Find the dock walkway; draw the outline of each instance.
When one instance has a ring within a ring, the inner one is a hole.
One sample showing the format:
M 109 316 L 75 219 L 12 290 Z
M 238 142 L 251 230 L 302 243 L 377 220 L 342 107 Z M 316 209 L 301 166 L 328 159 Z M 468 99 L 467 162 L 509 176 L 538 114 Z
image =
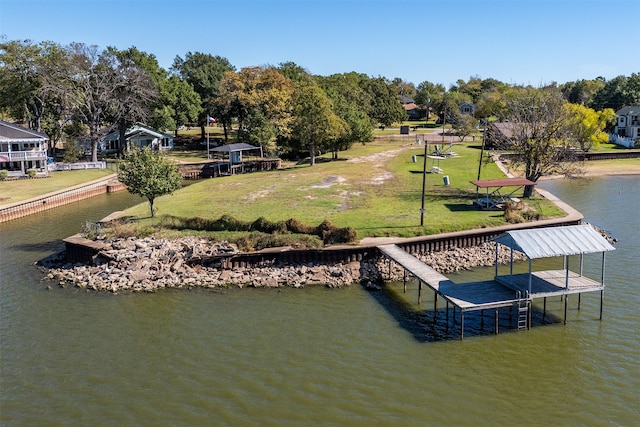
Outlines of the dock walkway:
M 379 250 L 388 258 L 401 266 L 412 275 L 450 303 L 464 311 L 470 311 L 503 307 L 509 307 L 520 301 L 515 291 L 494 281 L 486 281 L 457 284 L 394 244 L 378 246 Z
M 566 303 L 568 294 L 601 291 L 600 318 L 602 314 L 602 295 L 604 284 L 571 271 L 559 270 L 538 271 L 531 274 L 531 283 L 529 274 L 519 274 L 497 277 L 493 280 L 457 284 L 393 243 L 377 246 L 381 253 L 390 260 L 398 264 L 419 281 L 418 303 L 420 303 L 422 283 L 426 285 L 435 293 L 434 306 L 434 320 L 436 316 L 438 295 L 444 298 L 448 304 L 454 305 L 454 317 L 456 306 L 460 311 L 460 338 L 464 337 L 464 312 L 469 311 L 495 309 L 496 323 L 495 333 L 498 333 L 498 308 L 517 308 L 519 329 L 529 328 L 531 323 L 531 305 L 534 299 L 543 298 L 545 302 L 544 306 L 546 312 L 546 298 L 556 296 L 564 297 L 565 305 L 565 324 L 566 322 Z

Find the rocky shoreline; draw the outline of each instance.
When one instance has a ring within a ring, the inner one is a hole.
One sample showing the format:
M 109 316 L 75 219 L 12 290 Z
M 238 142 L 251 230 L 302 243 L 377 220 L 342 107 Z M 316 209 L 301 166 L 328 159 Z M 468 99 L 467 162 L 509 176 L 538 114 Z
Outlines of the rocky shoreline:
M 383 279 L 389 279 L 388 263 L 379 258 L 347 263 L 326 263 L 275 265 L 248 267 L 224 268 L 225 259 L 239 251 L 227 242 L 213 243 L 201 238 L 188 237 L 174 240 L 149 238 L 141 239 L 118 239 L 105 243 L 104 249 L 95 256 L 91 265 L 63 263 L 63 254 L 58 254 L 38 263 L 48 270 L 45 279 L 62 287 L 73 286 L 88 290 L 114 292 L 152 292 L 167 288 L 200 288 L 221 289 L 232 287 L 262 287 L 267 288 L 290 287 L 298 288 L 310 285 L 341 287 L 357 284 L 373 287 Z M 415 255 L 428 265 L 444 274 L 480 266 L 493 266 L 495 255 L 495 243 L 487 243 L 473 248 L 454 248 L 450 250 Z M 391 280 L 402 280 L 403 272 L 401 267 L 392 263 Z M 500 247 L 499 262 L 508 263 L 510 256 L 510 250 Z M 519 259 L 523 256 L 517 253 L 514 259 Z

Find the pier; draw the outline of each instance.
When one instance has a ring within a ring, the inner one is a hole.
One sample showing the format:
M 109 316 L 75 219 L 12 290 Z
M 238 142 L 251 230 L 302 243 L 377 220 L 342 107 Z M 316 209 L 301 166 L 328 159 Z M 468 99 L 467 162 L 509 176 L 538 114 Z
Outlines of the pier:
M 438 296 L 443 298 L 447 305 L 447 317 L 450 304 L 460 311 L 460 338 L 464 338 L 464 312 L 491 309 L 495 310 L 495 333 L 498 334 L 498 310 L 502 308 L 517 309 L 517 329 L 529 329 L 531 325 L 531 306 L 534 299 L 543 299 L 546 313 L 546 298 L 551 297 L 562 297 L 564 301 L 564 321 L 566 325 L 568 294 L 578 294 L 578 309 L 580 305 L 580 294 L 587 292 L 600 292 L 600 319 L 602 319 L 602 312 L 605 283 L 605 253 L 615 249 L 611 244 L 588 225 L 510 231 L 493 239 L 497 244 L 501 244 L 525 254 L 529 261 L 529 273 L 513 274 L 513 261 L 511 261 L 508 275 L 499 275 L 496 250 L 495 280 L 457 284 L 394 244 L 382 245 L 378 246 L 379 251 L 391 262 L 395 262 L 405 270 L 404 286 L 406 291 L 406 272 L 418 279 L 418 303 L 421 303 L 423 284 L 434 292 L 434 321 L 437 317 L 437 306 Z M 601 281 L 597 281 L 583 275 L 583 256 L 592 253 L 602 253 Z M 555 257 L 564 256 L 564 269 L 560 270 L 532 271 L 532 260 L 538 258 Z M 579 255 L 579 272 L 569 271 L 569 259 L 570 255 Z

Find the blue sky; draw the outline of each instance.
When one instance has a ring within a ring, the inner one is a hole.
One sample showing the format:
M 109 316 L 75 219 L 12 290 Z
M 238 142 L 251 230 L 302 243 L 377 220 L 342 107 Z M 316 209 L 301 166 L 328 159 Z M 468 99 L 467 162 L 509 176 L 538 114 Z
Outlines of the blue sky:
M 424 80 L 448 86 L 459 79 L 468 80 L 470 76 L 497 79 L 506 83 L 539 85 L 602 77 L 608 78 L 640 72 L 640 0 L 492 0 L 414 0 L 281 0 L 232 1 L 228 0 L 127 0 L 0 0 L 0 34 L 10 40 L 29 39 L 38 42 L 48 40 L 63 44 L 80 42 L 123 49 L 133 46 L 155 55 L 162 67 L 169 68 L 176 56 L 197 51 L 225 57 L 237 68 L 293 61 L 314 74 L 325 75 L 354 71 L 374 77 L 400 78 L 417 85 Z

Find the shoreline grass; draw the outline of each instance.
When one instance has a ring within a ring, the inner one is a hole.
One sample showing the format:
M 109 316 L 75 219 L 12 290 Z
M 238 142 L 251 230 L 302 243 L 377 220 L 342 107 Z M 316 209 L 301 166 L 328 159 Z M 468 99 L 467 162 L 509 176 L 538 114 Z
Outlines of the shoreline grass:
M 317 224 L 326 220 L 339 227 L 352 227 L 358 232 L 358 238 L 395 236 L 410 237 L 505 224 L 503 211 L 480 211 L 471 205 L 476 196 L 475 187 L 469 182 L 477 178 L 479 151 L 475 145 L 463 144 L 455 147 L 458 156 L 441 161 L 440 165 L 445 175 L 427 173 L 425 197 L 425 224 L 420 227 L 420 212 L 422 189 L 423 146 L 406 142 L 377 142 L 359 145 L 344 153 L 339 161 L 330 161 L 328 156 L 320 156 L 316 166 L 296 165 L 274 171 L 209 179 L 192 184 L 171 195 L 155 200 L 160 213 L 181 217 L 217 218 L 226 214 L 243 221 L 252 221 L 262 216 L 270 221 L 282 221 L 292 218 L 306 224 Z M 137 219 L 141 227 L 156 226 L 159 220 L 150 218 L 147 204 L 142 204 L 127 210 L 124 215 Z M 535 198 L 530 201 L 547 217 L 561 216 L 562 212 L 545 199 Z M 482 166 L 482 179 L 498 178 L 504 176 L 494 163 L 487 163 Z M 444 186 L 443 175 L 449 176 L 450 186 Z M 427 170 L 431 165 L 432 159 L 428 159 Z
M 59 171 L 51 172 L 47 178 L 12 180 L 0 181 L 0 205 L 18 202 L 46 194 L 98 179 L 115 173 L 115 170 L 108 169 L 77 170 L 79 171 Z

